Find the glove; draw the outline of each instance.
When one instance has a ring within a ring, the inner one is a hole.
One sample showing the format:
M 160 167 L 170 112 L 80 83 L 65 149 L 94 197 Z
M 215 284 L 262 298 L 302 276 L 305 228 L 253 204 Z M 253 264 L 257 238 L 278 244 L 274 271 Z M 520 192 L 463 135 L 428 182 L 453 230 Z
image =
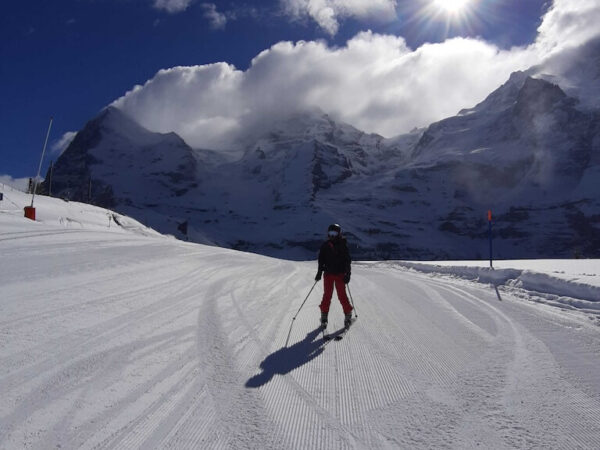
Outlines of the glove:
M 315 281 L 317 281 L 321 280 L 322 274 L 322 272 L 320 271 L 318 271 L 315 277 Z
M 351 273 L 350 275 L 350 273 L 346 273 L 344 276 L 344 283 L 347 284 L 350 282 Z

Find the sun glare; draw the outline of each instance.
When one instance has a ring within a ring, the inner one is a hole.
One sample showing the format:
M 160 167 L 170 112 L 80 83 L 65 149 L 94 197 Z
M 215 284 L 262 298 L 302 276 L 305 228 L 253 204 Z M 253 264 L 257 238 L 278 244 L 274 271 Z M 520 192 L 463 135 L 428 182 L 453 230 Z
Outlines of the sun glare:
M 485 24 L 486 9 L 483 0 L 418 0 L 416 3 L 421 5 L 410 19 L 413 23 L 413 27 L 424 40 L 429 39 L 429 36 L 434 36 L 433 40 L 451 36 L 476 35 Z
M 464 9 L 468 4 L 471 0 L 433 0 L 436 6 L 441 9 L 449 13 L 458 13 Z

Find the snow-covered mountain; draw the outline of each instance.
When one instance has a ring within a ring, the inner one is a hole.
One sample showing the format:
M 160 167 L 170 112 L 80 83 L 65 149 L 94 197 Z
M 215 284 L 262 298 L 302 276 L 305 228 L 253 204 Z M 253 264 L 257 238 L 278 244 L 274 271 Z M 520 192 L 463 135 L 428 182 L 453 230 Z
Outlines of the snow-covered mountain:
M 362 132 L 319 111 L 299 113 L 272 123 L 268 131 L 249 134 L 241 144 L 236 158 L 208 150 L 192 149 L 174 133 L 164 135 L 146 130 L 112 106 L 88 123 L 61 157 L 54 170 L 52 192 L 114 208 L 166 233 L 185 239 L 290 258 L 312 258 L 330 221 L 342 223 L 356 258 L 485 258 L 487 254 L 487 209 L 493 209 L 497 258 L 600 256 L 600 107 L 579 97 L 599 86 L 597 65 L 598 43 L 591 43 L 585 50 L 589 58 L 570 56 L 548 61 L 545 65 L 512 74 L 509 80 L 476 106 L 421 130 L 391 139 Z M 576 72 L 564 69 L 564 60 L 575 61 L 582 67 Z M 568 84 L 568 95 L 559 83 Z
M 577 100 L 567 95 L 556 85 L 520 72 L 512 75 L 506 83 L 473 109 L 461 111 L 457 116 L 430 125 L 414 149 L 410 164 L 398 172 L 400 176 L 408 178 L 419 172 L 427 188 L 437 184 L 436 192 L 430 198 L 447 198 L 450 206 L 440 217 L 439 229 L 449 233 L 477 239 L 485 236 L 484 210 L 489 206 L 496 214 L 496 226 L 505 256 L 514 255 L 525 257 L 536 255 L 559 256 L 580 252 L 587 255 L 597 254 L 600 249 L 600 231 L 597 227 L 600 208 L 598 173 L 600 168 L 598 164 L 600 124 L 598 111 L 579 111 Z
M 579 108 L 590 110 L 600 109 L 600 38 L 596 38 L 581 46 L 568 49 L 558 53 L 539 65 L 530 69 L 531 74 L 561 86 L 566 94 L 577 99 Z
M 136 203 L 147 204 L 158 200 L 154 195 L 158 193 L 180 195 L 195 184 L 196 163 L 192 150 L 183 140 L 174 133 L 164 134 L 152 133 L 140 126 L 133 120 L 115 108 L 107 108 L 80 131 L 54 167 L 53 190 L 63 196 L 82 200 L 91 199 L 100 204 L 107 206 L 128 204 L 135 199 Z

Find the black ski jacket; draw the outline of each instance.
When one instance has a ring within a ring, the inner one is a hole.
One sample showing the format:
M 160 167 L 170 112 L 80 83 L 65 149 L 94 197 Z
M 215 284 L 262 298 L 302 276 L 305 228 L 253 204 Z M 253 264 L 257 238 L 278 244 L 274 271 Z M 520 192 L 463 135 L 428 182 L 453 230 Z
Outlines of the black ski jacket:
M 318 261 L 319 266 L 317 271 L 335 274 L 350 274 L 351 270 L 351 259 L 345 238 L 337 238 L 332 240 L 328 240 L 322 244 L 319 254 Z

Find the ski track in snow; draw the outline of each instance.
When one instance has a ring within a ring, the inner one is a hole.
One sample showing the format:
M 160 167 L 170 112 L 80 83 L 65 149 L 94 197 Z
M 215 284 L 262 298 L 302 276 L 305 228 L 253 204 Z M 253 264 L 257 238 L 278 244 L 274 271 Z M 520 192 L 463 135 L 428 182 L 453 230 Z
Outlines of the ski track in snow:
M 296 263 L 158 238 L 145 238 L 94 232 L 40 230 L 0 234 L 2 296 L 0 308 L 0 448 L 250 448 L 273 449 L 325 448 L 329 449 L 422 448 L 600 448 L 600 329 L 592 316 L 519 299 L 493 288 L 460 280 L 450 280 L 391 267 L 355 264 L 351 287 L 359 318 L 342 341 L 324 341 L 318 326 L 318 304 L 323 291 L 319 284 L 294 322 L 289 343 L 285 346 L 294 314 L 310 288 L 317 263 Z M 343 326 L 341 306 L 333 298 L 328 332 L 334 332 Z

